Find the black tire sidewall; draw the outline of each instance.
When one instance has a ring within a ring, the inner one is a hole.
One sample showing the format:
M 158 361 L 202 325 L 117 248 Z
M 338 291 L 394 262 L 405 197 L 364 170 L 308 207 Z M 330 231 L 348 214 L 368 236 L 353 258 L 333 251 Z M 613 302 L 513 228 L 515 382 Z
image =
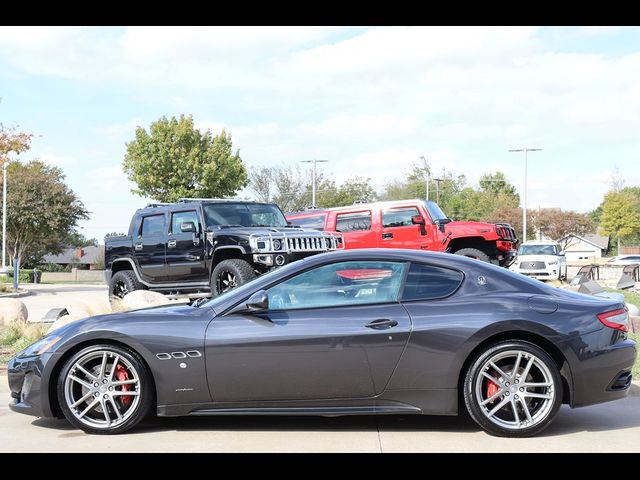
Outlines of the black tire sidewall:
M 110 281 L 109 288 L 109 295 L 110 299 L 116 298 L 120 299 L 122 297 L 116 296 L 113 292 L 114 287 L 117 281 L 123 281 L 127 286 L 130 294 L 132 291 L 143 289 L 143 285 L 139 283 L 136 277 L 134 272 L 129 270 L 123 270 L 115 273 L 112 277 Z
M 479 426 L 489 433 L 497 436 L 508 437 L 527 437 L 535 435 L 547 427 L 555 417 L 562 403 L 563 395 L 563 382 L 558 368 L 555 362 L 543 349 L 532 343 L 519 340 L 510 340 L 491 345 L 480 352 L 471 363 L 465 375 L 463 387 L 463 399 L 468 414 Z M 480 368 L 488 358 L 502 351 L 515 349 L 523 350 L 536 356 L 545 363 L 551 373 L 554 383 L 555 397 L 553 406 L 543 421 L 531 427 L 517 430 L 510 430 L 499 426 L 493 423 L 482 413 L 475 397 L 474 385 Z
M 95 344 L 80 350 L 71 356 L 64 364 L 57 379 L 56 391 L 59 405 L 65 417 L 71 424 L 87 433 L 106 435 L 122 433 L 132 428 L 149 414 L 155 398 L 152 377 L 145 363 L 137 353 L 127 348 L 110 344 Z M 140 377 L 140 399 L 135 412 L 123 423 L 113 428 L 105 429 L 93 428 L 80 422 L 72 413 L 67 405 L 65 398 L 65 379 L 74 363 L 83 356 L 97 350 L 108 350 L 124 357 L 134 366 Z
M 215 296 L 222 294 L 217 290 L 217 280 L 220 274 L 224 271 L 228 271 L 234 274 L 238 280 L 237 287 L 255 278 L 256 276 L 252 266 L 244 260 L 240 259 L 229 259 L 221 262 L 213 269 L 210 283 L 212 294 Z
M 472 248 L 464 248 L 454 252 L 457 255 L 465 256 L 471 258 L 477 257 L 477 260 L 485 262 L 490 263 L 491 259 L 486 253 L 478 249 Z

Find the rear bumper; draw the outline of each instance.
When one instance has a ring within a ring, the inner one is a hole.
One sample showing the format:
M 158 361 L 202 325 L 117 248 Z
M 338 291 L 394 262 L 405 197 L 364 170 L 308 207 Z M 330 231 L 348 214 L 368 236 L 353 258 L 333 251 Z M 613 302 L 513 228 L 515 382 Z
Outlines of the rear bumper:
M 573 395 L 571 406 L 575 408 L 614 400 L 626 397 L 629 392 L 631 384 L 631 371 L 637 355 L 637 346 L 635 342 L 629 339 L 597 349 L 597 345 L 607 338 L 624 334 L 608 328 L 606 328 L 583 337 L 585 344 L 579 353 L 581 360 L 573 369 Z

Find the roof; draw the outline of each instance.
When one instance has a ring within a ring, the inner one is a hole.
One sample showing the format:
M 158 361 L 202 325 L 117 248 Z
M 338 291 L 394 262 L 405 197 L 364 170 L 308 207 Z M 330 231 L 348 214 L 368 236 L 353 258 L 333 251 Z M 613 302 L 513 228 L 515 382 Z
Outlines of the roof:
M 599 235 L 595 233 L 592 233 L 581 236 L 573 234 L 568 235 L 559 240 L 563 240 L 569 237 L 574 237 L 579 239 L 594 246 L 604 250 L 608 248 L 609 240 L 609 236 L 605 236 Z
M 374 207 L 386 207 L 400 205 L 400 206 L 408 204 L 425 202 L 424 200 L 416 199 L 414 199 L 383 201 L 364 203 L 355 203 L 347 206 L 311 209 L 298 212 L 292 212 L 285 214 L 288 216 L 307 216 L 329 211 L 338 211 L 336 212 L 371 208 Z
M 92 264 L 104 254 L 104 246 L 88 246 L 82 248 L 85 254 L 80 258 L 75 257 L 76 248 L 65 248 L 62 253 L 54 255 L 50 254 L 44 256 L 43 261 L 47 263 L 62 264 L 76 263 L 85 264 Z

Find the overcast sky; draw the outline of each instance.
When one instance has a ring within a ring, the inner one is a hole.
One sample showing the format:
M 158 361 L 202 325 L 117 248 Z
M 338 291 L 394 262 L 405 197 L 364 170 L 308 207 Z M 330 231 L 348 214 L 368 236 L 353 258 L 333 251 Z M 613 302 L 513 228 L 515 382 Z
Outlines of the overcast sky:
M 162 115 L 192 114 L 199 127 L 228 130 L 247 165 L 291 164 L 314 157 L 331 160 L 320 167 L 338 181 L 355 174 L 371 178 L 378 187 L 408 171 L 423 154 L 437 171 L 444 166 L 475 184 L 483 173 L 500 169 L 523 192 L 523 156 L 506 150 L 526 146 L 544 149 L 529 155 L 529 207 L 559 207 L 586 212 L 599 204 L 615 167 L 628 184 L 640 185 L 640 28 L 470 28 L 289 28 L 191 28 L 0 28 L 0 122 L 36 133 L 32 148 L 21 160 L 37 158 L 63 168 L 70 184 L 92 213 L 90 220 L 81 224 L 84 235 L 102 238 L 106 232 L 127 230 L 132 213 L 147 201 L 133 194 L 121 167 L 126 141 L 132 140 L 136 125 L 147 126 Z

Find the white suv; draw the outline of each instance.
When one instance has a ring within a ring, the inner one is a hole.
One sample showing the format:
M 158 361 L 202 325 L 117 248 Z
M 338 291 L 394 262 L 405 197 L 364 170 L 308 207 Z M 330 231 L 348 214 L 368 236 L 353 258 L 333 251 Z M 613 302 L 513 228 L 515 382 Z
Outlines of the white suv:
M 565 255 L 557 242 L 530 241 L 519 246 L 517 259 L 511 267 L 512 270 L 528 276 L 542 280 L 546 279 L 557 280 L 566 278 L 566 260 Z

